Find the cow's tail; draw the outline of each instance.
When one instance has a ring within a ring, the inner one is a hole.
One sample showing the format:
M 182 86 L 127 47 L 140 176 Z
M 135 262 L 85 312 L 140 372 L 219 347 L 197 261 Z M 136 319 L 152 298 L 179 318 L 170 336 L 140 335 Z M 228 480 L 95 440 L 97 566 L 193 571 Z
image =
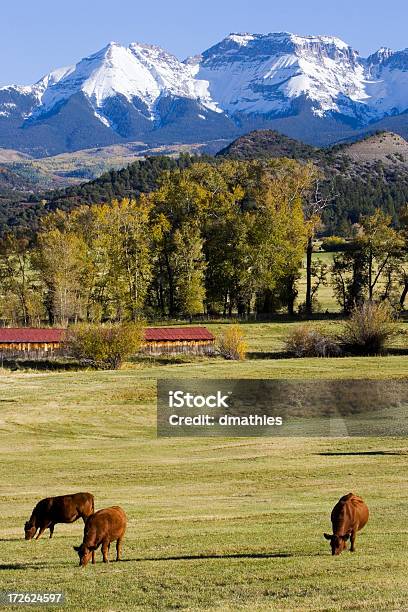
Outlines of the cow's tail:
M 96 513 L 95 512 L 95 506 L 94 497 L 92 494 L 91 499 L 91 506 L 92 514 Z

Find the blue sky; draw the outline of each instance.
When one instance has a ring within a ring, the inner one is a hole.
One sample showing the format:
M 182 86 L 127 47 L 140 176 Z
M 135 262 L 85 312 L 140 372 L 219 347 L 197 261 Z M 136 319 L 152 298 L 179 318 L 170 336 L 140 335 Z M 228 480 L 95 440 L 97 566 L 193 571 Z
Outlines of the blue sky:
M 387 2 L 376 0 L 204 0 L 35 0 L 14 0 L 2 3 L 0 29 L 0 84 L 30 84 L 53 68 L 74 63 L 82 57 L 98 50 L 112 40 L 126 44 L 132 41 L 140 41 L 162 46 L 182 59 L 202 51 L 217 42 L 230 32 L 256 32 L 289 31 L 301 34 L 323 34 L 339 36 L 366 56 L 383 45 L 396 49 L 408 48 L 408 0 L 392 0 Z

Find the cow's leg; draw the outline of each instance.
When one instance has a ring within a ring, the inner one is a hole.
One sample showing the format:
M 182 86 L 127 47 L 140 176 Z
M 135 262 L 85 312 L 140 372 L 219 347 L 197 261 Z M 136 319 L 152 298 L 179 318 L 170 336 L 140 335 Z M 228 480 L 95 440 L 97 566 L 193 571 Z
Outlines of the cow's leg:
M 350 548 L 350 552 L 354 552 L 355 551 L 355 547 L 356 531 L 353 530 L 351 533 L 350 541 L 351 545 Z
M 35 539 L 38 540 L 41 535 L 43 534 L 47 527 L 47 524 L 46 526 L 42 526 L 39 531 Z
M 50 536 L 48 537 L 52 538 L 54 531 L 55 525 L 53 524 L 52 523 L 49 527 L 50 532 Z
M 92 550 L 92 564 L 95 564 L 95 550 Z
M 119 538 L 116 543 L 116 553 L 117 551 L 116 561 L 120 561 L 122 545 L 122 540 L 123 539 Z
M 103 561 L 104 563 L 108 563 L 109 561 L 109 544 L 105 539 L 102 544 L 102 549 Z

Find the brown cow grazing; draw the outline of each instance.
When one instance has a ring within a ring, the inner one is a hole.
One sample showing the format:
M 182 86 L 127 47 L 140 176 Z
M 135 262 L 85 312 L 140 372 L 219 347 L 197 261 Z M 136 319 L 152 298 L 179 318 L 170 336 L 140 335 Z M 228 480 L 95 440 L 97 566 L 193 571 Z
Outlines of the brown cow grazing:
M 324 537 L 330 541 L 332 555 L 339 555 L 343 550 L 347 548 L 346 542 L 350 538 L 351 544 L 350 551 L 355 552 L 355 545 L 356 533 L 366 525 L 369 517 L 369 511 L 367 506 L 361 498 L 353 493 L 349 493 L 341 498 L 334 507 L 331 514 L 331 518 L 333 535 L 324 533 Z
M 38 530 L 37 540 L 48 527 L 50 531 L 50 538 L 52 537 L 56 523 L 71 523 L 82 517 L 85 524 L 87 518 L 94 513 L 94 496 L 89 493 L 82 492 L 80 493 L 46 498 L 39 501 L 33 510 L 30 519 L 25 524 L 25 540 L 31 540 Z
M 102 545 L 103 562 L 109 562 L 109 550 L 111 542 L 116 541 L 116 561 L 120 561 L 121 547 L 125 532 L 127 519 L 123 509 L 118 506 L 112 506 L 112 507 L 100 510 L 88 518 L 84 527 L 84 535 L 82 544 L 78 547 L 74 546 L 74 550 L 78 552 L 80 562 L 80 566 L 86 566 L 92 555 L 92 563 L 95 563 L 95 552 L 100 545 Z

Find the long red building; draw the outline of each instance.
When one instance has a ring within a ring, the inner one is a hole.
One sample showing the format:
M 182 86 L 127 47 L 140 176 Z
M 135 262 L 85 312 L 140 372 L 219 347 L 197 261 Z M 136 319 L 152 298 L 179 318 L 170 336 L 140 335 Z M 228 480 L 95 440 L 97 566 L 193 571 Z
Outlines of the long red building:
M 147 328 L 145 331 L 145 341 L 143 347 L 143 351 L 151 354 L 170 353 L 185 353 L 208 354 L 214 353 L 215 337 L 206 327 L 199 327 L 165 327 Z
M 7 355 L 17 353 L 26 354 L 34 356 L 42 354 L 51 354 L 62 349 L 66 330 L 55 328 L 0 328 L 0 350 L 3 355 L 6 353 Z
M 33 358 L 48 357 L 62 353 L 64 349 L 65 329 L 57 328 L 0 328 L 0 354 L 4 357 L 20 357 Z M 214 352 L 215 336 L 204 326 L 186 327 L 161 327 L 145 328 L 145 340 L 142 346 L 142 352 L 151 354 L 174 353 L 185 353 L 210 354 Z

